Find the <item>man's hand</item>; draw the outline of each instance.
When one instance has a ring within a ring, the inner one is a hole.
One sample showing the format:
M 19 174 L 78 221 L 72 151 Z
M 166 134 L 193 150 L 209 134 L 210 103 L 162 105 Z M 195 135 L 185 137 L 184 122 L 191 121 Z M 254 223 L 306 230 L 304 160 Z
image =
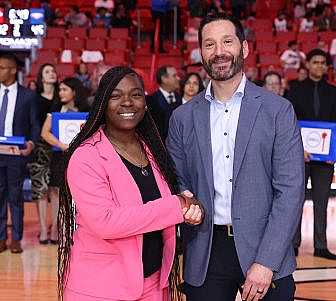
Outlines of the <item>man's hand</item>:
M 304 161 L 306 162 L 310 162 L 310 160 L 311 154 L 306 151 L 304 151 Z
M 34 148 L 34 143 L 31 141 L 27 141 L 25 144 L 26 148 L 21 150 L 20 149 L 20 154 L 23 156 L 29 156 Z
M 204 210 L 202 204 L 195 198 L 191 192 L 187 190 L 178 195 L 179 198 L 183 209 L 183 213 L 185 220 L 185 222 L 189 224 L 196 225 L 200 224 L 203 220 L 204 216 Z
M 273 274 L 272 270 L 258 263 L 254 263 L 247 272 L 247 276 L 245 282 L 243 286 L 242 300 L 250 301 L 261 300 L 266 294 L 268 290 L 272 280 Z

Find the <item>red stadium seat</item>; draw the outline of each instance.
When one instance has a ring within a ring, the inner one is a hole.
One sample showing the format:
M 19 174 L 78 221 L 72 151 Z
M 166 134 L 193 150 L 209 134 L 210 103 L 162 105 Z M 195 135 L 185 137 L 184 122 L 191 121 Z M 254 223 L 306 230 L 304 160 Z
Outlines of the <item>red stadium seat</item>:
M 329 45 L 331 41 L 336 38 L 336 32 L 334 31 L 327 31 L 325 32 L 320 32 L 319 35 L 320 40 L 327 42 Z
M 106 47 L 106 44 L 105 39 L 87 39 L 86 41 L 86 45 L 85 49 L 88 50 L 97 50 L 104 51 Z
M 56 65 L 56 71 L 59 77 L 62 79 L 62 78 L 74 76 L 75 72 L 75 68 L 74 64 L 60 64 Z
M 287 48 L 288 50 L 288 43 L 286 42 L 281 42 L 277 44 L 277 48 L 278 54 L 282 54 Z
M 288 80 L 292 80 L 297 79 L 298 75 L 298 71 L 295 69 L 288 69 L 284 71 L 284 77 Z
M 117 39 L 119 40 L 113 39 L 109 39 L 107 42 L 107 48 L 108 50 L 113 49 L 122 49 L 126 50 L 129 49 L 128 42 L 128 40 L 122 39 Z
M 275 66 L 279 66 L 280 64 L 280 59 L 278 55 L 276 54 L 264 54 L 259 56 L 259 62 L 260 66 L 265 67 L 263 66 L 268 66 L 272 65 Z
M 64 39 L 64 38 L 66 34 L 66 30 L 64 28 L 54 27 L 48 27 L 47 32 L 47 37 L 50 38 L 60 38 Z
M 77 50 L 83 50 L 85 46 L 85 40 L 83 39 L 65 39 L 64 44 L 64 49 Z
M 94 39 L 106 39 L 108 36 L 108 30 L 104 28 L 91 28 L 89 31 L 89 38 Z
M 44 38 L 42 44 L 44 49 L 50 49 L 59 50 L 63 49 L 64 45 L 64 41 L 63 38 Z
M 256 44 L 256 50 L 260 53 L 264 53 L 275 54 L 277 50 L 276 43 L 272 42 L 270 42 L 258 41 Z
M 263 31 L 259 30 L 255 31 L 256 42 L 257 41 L 267 41 L 272 42 L 274 41 L 274 37 L 272 32 L 269 28 L 267 31 Z
M 183 65 L 183 58 L 180 56 L 162 56 L 162 55 L 158 57 L 158 67 L 160 67 L 164 65 L 171 65 L 177 69 L 181 69 Z
M 315 48 L 317 48 L 317 42 L 313 42 L 307 41 L 305 42 L 300 44 L 300 50 L 306 54 L 311 50 Z
M 298 42 L 307 43 L 305 42 L 317 43 L 318 39 L 318 33 L 316 32 L 299 32 L 297 38 Z
M 83 39 L 87 37 L 87 32 L 86 28 L 75 27 L 68 29 L 68 37 L 74 39 L 72 38 L 76 38 Z
M 57 62 L 58 55 L 58 51 L 57 51 L 50 49 L 39 49 L 37 53 L 37 60 L 39 63 L 40 64 L 48 63 L 52 64 L 56 64 Z
M 129 37 L 129 29 L 127 28 L 111 28 L 109 33 L 109 37 L 111 38 L 124 39 L 128 39 Z
M 140 8 L 151 8 L 152 2 L 151 0 L 138 0 L 137 3 L 137 7 Z
M 152 55 L 148 55 L 150 56 L 136 56 L 134 62 L 134 67 L 137 68 L 150 68 L 150 67 L 152 63 Z
M 279 43 L 284 43 L 288 44 L 289 41 L 296 40 L 296 32 L 290 31 L 286 32 L 278 32 L 275 37 L 275 40 Z
M 124 60 L 126 59 L 122 56 L 116 55 L 116 53 L 110 52 L 106 52 L 104 56 L 104 62 L 108 65 L 114 66 L 119 65 L 125 65 L 128 63 Z
M 244 65 L 249 66 L 255 66 L 256 64 L 257 59 L 257 55 L 255 54 L 249 53 L 248 57 L 244 60 Z

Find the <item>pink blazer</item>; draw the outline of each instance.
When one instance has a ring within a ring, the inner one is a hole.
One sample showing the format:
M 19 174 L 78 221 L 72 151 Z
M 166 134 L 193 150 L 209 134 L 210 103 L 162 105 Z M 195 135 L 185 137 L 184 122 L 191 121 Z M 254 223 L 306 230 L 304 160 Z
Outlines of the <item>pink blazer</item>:
M 168 277 L 172 266 L 175 248 L 175 229 L 174 225 L 183 221 L 181 206 L 178 197 L 172 195 L 166 183 L 160 174 L 154 161 L 150 159 L 157 184 L 161 193 L 162 198 L 144 204 L 137 186 L 131 175 L 101 129 L 76 150 L 70 160 L 67 172 L 68 181 L 76 208 L 76 220 L 77 228 L 74 233 L 74 243 L 72 247 L 69 272 L 66 287 L 76 292 L 96 297 L 129 300 L 137 299 L 141 296 L 143 289 L 142 241 L 143 233 L 163 229 L 163 239 L 164 243 L 162 263 L 160 278 L 160 286 L 163 288 L 168 286 Z

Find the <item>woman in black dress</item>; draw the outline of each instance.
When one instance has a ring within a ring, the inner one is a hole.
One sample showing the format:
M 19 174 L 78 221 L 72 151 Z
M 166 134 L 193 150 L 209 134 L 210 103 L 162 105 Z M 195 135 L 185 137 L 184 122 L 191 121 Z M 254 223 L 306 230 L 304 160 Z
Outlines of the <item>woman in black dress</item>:
M 47 209 L 48 199 L 49 197 L 48 188 L 50 176 L 50 171 L 51 149 L 49 144 L 42 138 L 37 143 L 33 153 L 33 157 L 32 162 L 28 165 L 30 173 L 32 185 L 32 200 L 36 202 L 37 206 L 40 225 L 40 230 L 39 239 L 41 244 L 48 244 Z M 39 117 L 40 125 L 42 126 L 53 103 L 58 102 L 58 89 L 57 76 L 55 68 L 52 64 L 44 64 L 39 69 L 36 83 L 37 87 L 36 91 L 40 97 L 38 97 Z
M 50 180 L 49 185 L 50 197 L 52 208 L 52 224 L 50 237 L 50 241 L 52 244 L 56 244 L 58 239 L 57 238 L 58 234 L 57 227 L 57 217 L 59 205 L 59 186 L 63 176 L 60 162 L 62 161 L 64 151 L 68 149 L 68 145 L 63 143 L 54 136 L 51 130 L 52 120 L 52 112 L 85 112 L 89 110 L 86 104 L 86 99 L 85 90 L 80 80 L 72 77 L 68 77 L 61 81 L 59 85 L 59 101 L 52 106 L 43 125 L 41 135 L 50 146 L 58 147 L 61 151 L 54 151 L 52 154 L 50 166 Z

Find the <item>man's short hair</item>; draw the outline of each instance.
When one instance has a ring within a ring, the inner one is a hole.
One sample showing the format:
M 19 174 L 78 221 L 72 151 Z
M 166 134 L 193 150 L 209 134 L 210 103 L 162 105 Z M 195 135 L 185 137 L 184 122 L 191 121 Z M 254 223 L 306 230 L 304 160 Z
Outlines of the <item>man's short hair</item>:
M 240 21 L 235 17 L 231 15 L 229 15 L 225 13 L 219 12 L 221 13 L 215 13 L 209 14 L 202 19 L 200 25 L 198 32 L 198 39 L 200 47 L 201 47 L 202 43 L 202 32 L 204 27 L 208 24 L 215 21 L 229 21 L 233 24 L 235 28 L 236 34 L 241 43 L 246 39 L 244 33 L 244 29 Z
M 168 70 L 168 68 L 172 68 L 174 66 L 168 65 L 164 65 L 164 66 L 159 67 L 156 73 L 156 78 L 157 84 L 161 85 L 162 83 L 162 78 L 163 76 L 167 76 L 168 74 L 167 68 Z
M 299 43 L 295 40 L 291 40 L 290 42 L 289 40 L 288 47 L 291 47 L 298 44 Z
M 13 53 L 7 52 L 0 52 L 0 58 L 6 59 L 14 63 L 17 68 L 19 64 L 18 59 Z
M 320 49 L 316 48 L 312 50 L 307 54 L 306 59 L 307 63 L 308 62 L 315 56 L 321 56 L 325 57 L 326 61 L 327 59 L 327 53 L 324 51 Z

